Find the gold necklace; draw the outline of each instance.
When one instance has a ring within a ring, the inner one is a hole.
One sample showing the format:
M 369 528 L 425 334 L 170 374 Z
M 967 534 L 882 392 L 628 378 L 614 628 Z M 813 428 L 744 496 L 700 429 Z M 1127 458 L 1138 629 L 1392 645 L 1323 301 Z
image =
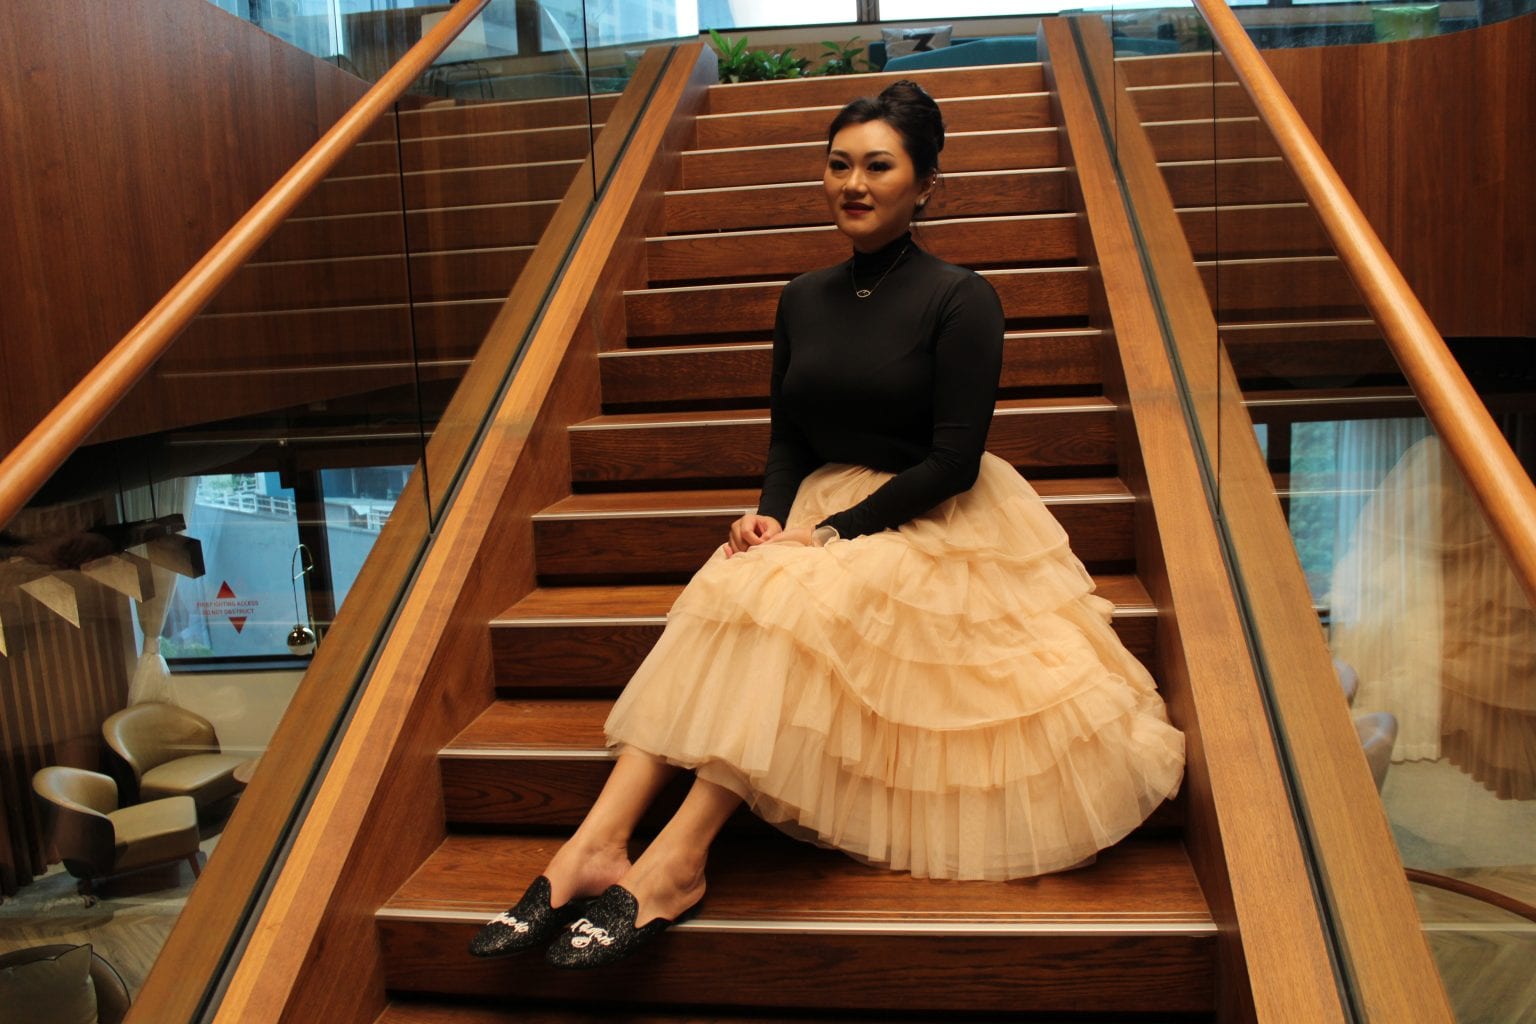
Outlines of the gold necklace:
M 856 297 L 862 300 L 871 297 L 874 292 L 898 263 L 910 246 L 910 241 L 881 275 L 873 287 L 866 289 L 858 288 L 856 278 L 854 274 L 854 261 L 850 260 L 850 280 L 853 286 Z

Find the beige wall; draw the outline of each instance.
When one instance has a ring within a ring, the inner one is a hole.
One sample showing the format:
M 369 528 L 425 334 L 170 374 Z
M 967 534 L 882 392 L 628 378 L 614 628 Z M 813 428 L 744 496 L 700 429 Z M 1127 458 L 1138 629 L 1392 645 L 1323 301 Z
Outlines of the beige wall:
M 214 724 L 224 752 L 257 756 L 266 748 L 304 673 L 300 671 L 279 670 L 243 673 L 227 672 L 201 674 L 177 673 L 171 677 L 175 703 L 204 717 Z

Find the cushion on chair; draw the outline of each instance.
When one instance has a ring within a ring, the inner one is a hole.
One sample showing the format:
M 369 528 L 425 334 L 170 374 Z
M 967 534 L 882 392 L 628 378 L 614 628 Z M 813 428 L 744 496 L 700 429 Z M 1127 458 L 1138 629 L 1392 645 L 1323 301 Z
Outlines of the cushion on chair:
M 91 977 L 92 951 L 90 945 L 79 945 L 56 954 L 34 959 L 25 958 L 31 950 L 22 950 L 0 957 L 0 1024 L 96 1024 L 98 1018 L 95 985 Z
M 240 791 L 243 786 L 233 778 L 234 770 L 249 759 L 240 755 L 214 754 L 198 754 L 177 758 L 144 772 L 140 779 L 141 799 L 149 800 L 172 796 L 186 795 L 195 798 L 199 807 L 207 807 Z
M 149 702 L 132 706 L 109 716 L 102 725 L 103 735 L 109 744 L 130 766 L 139 778 L 154 768 L 171 760 L 193 755 L 218 751 L 218 740 L 212 725 L 201 716 L 172 704 Z
M 122 871 L 192 856 L 198 852 L 200 839 L 198 827 L 196 804 L 190 796 L 175 796 L 142 803 L 114 812 L 108 816 L 115 830 L 117 859 L 113 870 Z
M 116 809 L 118 802 L 117 784 L 106 775 L 81 769 L 52 766 L 38 770 L 33 779 L 33 789 L 40 796 L 56 804 L 84 814 L 103 816 Z

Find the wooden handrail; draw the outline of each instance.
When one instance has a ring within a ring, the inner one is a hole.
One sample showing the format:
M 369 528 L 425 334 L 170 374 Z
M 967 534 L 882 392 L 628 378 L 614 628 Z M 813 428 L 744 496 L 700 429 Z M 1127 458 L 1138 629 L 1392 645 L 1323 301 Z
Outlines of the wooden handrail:
M 326 132 L 155 305 L 0 463 L 0 526 L 8 524 L 174 342 L 178 335 L 350 150 L 373 124 L 487 5 L 490 0 L 461 0 Z
M 1481 506 L 1532 603 L 1536 605 L 1536 489 L 1431 320 L 1322 149 L 1225 0 L 1193 0 L 1211 28 L 1214 37 L 1316 211 L 1337 252 L 1429 418 Z

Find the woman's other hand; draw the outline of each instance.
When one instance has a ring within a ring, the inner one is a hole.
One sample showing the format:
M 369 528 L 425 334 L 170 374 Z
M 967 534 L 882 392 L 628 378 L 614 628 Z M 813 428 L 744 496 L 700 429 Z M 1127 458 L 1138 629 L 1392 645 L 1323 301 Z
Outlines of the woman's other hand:
M 781 524 L 772 517 L 750 512 L 742 516 L 731 525 L 727 556 L 745 551 L 752 547 L 770 540 L 782 534 L 783 530 Z
M 771 542 L 791 542 L 798 543 L 808 546 L 815 546 L 813 527 L 800 527 L 781 531 L 771 538 Z

